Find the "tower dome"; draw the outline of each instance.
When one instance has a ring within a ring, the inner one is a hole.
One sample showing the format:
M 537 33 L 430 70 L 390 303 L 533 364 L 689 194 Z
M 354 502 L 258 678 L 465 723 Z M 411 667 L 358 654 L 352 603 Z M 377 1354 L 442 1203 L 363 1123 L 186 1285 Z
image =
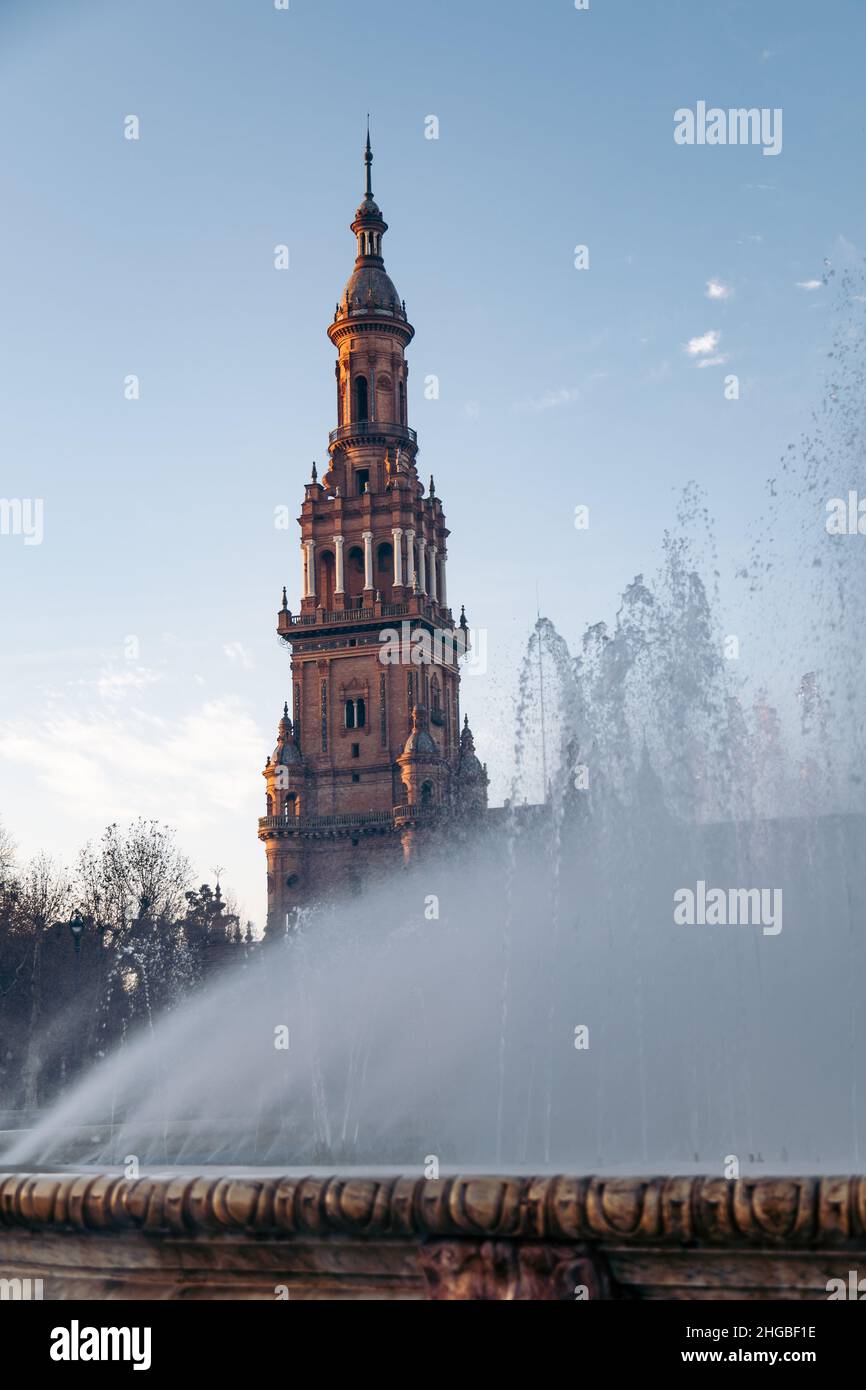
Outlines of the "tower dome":
M 486 772 L 475 752 L 474 738 L 468 720 L 468 713 L 464 718 L 464 725 L 460 738 L 460 749 L 458 765 L 458 778 L 462 781 L 473 781 L 486 778 Z
M 385 270 L 382 254 L 382 237 L 388 228 L 381 211 L 373 196 L 371 185 L 371 166 L 373 158 L 368 127 L 364 159 L 366 168 L 366 191 L 350 226 L 357 239 L 357 255 L 354 269 L 337 304 L 335 323 L 345 318 L 367 315 L 406 319 L 405 308 L 390 277 Z
M 362 313 L 376 314 L 383 312 L 390 316 L 402 316 L 402 305 L 392 281 L 382 265 L 372 264 L 366 257 L 362 263 L 356 266 L 345 287 L 338 306 L 339 317 Z
M 278 727 L 278 740 L 270 761 L 274 766 L 285 766 L 302 763 L 302 758 L 294 737 L 292 722 L 289 716 L 287 703 L 285 703 L 283 715 Z
M 403 758 L 434 756 L 438 756 L 438 749 L 427 727 L 427 711 L 425 706 L 415 705 L 411 711 L 412 725 L 412 730 L 406 741 L 403 751 Z

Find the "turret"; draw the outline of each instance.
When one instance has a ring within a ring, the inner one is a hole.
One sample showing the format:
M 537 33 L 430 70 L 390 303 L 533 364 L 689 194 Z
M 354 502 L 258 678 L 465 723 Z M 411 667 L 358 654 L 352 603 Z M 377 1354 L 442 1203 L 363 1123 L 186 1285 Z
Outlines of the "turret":
M 476 754 L 473 735 L 466 714 L 460 738 L 460 747 L 455 784 L 455 810 L 461 819 L 474 819 L 483 817 L 487 809 L 489 780 L 486 765 L 482 765 Z
M 303 791 L 305 772 L 303 760 L 295 739 L 292 723 L 285 703 L 282 717 L 279 723 L 277 743 L 273 753 L 268 757 L 263 772 L 266 782 L 266 816 L 283 816 L 300 817 L 302 813 Z

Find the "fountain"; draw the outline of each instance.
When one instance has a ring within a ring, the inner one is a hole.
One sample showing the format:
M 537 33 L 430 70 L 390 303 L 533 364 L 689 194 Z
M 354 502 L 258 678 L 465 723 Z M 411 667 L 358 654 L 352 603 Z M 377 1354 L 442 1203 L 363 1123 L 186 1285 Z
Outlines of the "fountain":
M 782 460 L 747 563 L 722 593 L 701 494 L 689 487 L 656 577 L 639 576 L 625 589 L 615 624 L 590 627 L 576 658 L 550 622 L 540 618 L 531 639 L 517 702 L 514 794 L 472 846 L 435 854 L 349 900 L 306 911 L 286 939 L 261 947 L 246 970 L 225 975 L 97 1065 L 34 1128 L 6 1138 L 0 1182 L 0 1263 L 23 1278 L 44 1277 L 50 1297 L 318 1298 L 822 1297 L 866 1255 L 866 1179 L 859 1177 L 863 1126 L 860 1068 L 866 1024 L 863 978 L 866 827 L 861 537 L 828 532 L 823 511 L 843 488 L 864 494 L 861 385 L 847 316 L 840 330 L 833 385 L 809 439 Z M 736 637 L 720 620 L 736 604 Z

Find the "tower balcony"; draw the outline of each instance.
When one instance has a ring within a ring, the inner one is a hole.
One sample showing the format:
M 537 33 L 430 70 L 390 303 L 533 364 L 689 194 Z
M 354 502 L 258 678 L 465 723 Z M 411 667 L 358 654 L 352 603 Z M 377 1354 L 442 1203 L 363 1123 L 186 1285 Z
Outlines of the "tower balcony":
M 298 835 L 312 837 L 346 834 L 355 832 L 370 833 L 390 829 L 398 829 L 432 822 L 441 808 L 430 805 L 404 803 L 389 809 L 363 811 L 301 817 L 291 814 L 261 816 L 258 821 L 258 835 L 260 839 L 279 838 Z
M 308 630 L 326 627 L 349 627 L 399 619 L 422 619 L 437 627 L 453 627 L 453 616 L 450 609 L 432 601 L 425 595 L 412 593 L 404 601 L 392 602 L 376 601 L 365 605 L 333 610 L 321 608 L 295 614 L 282 609 L 278 614 L 278 635 L 288 640 Z
M 394 827 L 401 830 L 432 823 L 436 818 L 441 808 L 434 805 L 424 805 L 417 803 L 405 803 L 395 807 L 393 813 Z
M 417 447 L 417 432 L 401 423 L 373 420 L 349 422 L 329 432 L 329 446 L 341 443 L 385 443 L 396 439 Z

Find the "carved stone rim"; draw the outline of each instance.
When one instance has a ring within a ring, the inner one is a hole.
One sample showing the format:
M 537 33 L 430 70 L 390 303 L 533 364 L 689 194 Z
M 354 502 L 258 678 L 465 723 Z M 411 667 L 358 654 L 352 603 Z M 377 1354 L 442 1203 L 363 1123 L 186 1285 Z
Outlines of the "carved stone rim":
M 707 1177 L 547 1177 L 473 1176 L 430 1180 L 422 1178 L 199 1176 L 130 1179 L 103 1174 L 58 1175 L 18 1174 L 0 1178 L 0 1226 L 102 1233 L 134 1229 L 146 1234 L 225 1234 L 279 1237 L 484 1238 L 593 1242 L 614 1245 L 821 1247 L 863 1243 L 866 1238 L 866 1176 L 715 1179 Z

